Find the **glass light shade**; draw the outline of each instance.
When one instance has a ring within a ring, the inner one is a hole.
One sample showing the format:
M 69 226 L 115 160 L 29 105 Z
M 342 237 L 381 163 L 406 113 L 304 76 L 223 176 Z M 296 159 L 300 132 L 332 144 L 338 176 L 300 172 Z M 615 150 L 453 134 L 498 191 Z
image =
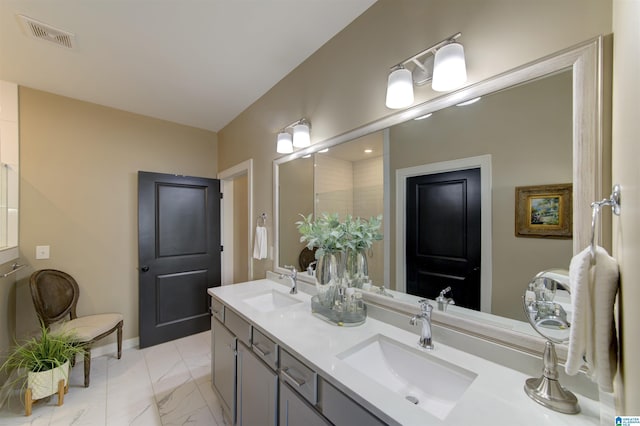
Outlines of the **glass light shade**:
M 391 109 L 398 109 L 406 107 L 414 103 L 413 84 L 412 74 L 408 69 L 400 68 L 393 71 L 389 74 L 386 97 L 386 106 Z
M 308 124 L 304 123 L 297 123 L 293 128 L 293 146 L 297 148 L 302 148 L 310 146 L 310 128 Z
M 437 50 L 434 61 L 434 68 L 432 86 L 433 90 L 438 91 L 449 91 L 460 87 L 467 79 L 465 59 L 463 46 L 458 43 L 450 43 Z
M 278 133 L 277 140 L 277 153 L 287 154 L 293 152 L 292 135 L 286 132 Z

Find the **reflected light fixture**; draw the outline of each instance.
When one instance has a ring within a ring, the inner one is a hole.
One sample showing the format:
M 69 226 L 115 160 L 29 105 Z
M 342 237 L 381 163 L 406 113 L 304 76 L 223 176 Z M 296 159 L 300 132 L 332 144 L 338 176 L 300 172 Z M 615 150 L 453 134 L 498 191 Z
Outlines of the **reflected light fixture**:
M 477 97 L 466 101 L 456 104 L 456 106 L 465 106 L 473 104 L 481 100 L 481 97 Z
M 293 153 L 295 148 L 304 148 L 310 146 L 310 131 L 311 125 L 310 121 L 305 118 L 302 118 L 286 126 L 278 133 L 276 151 L 281 154 L 286 154 Z
M 284 130 L 277 134 L 277 153 L 287 154 L 293 152 L 292 135 Z
M 413 119 L 416 121 L 418 121 L 426 119 L 432 116 L 434 114 L 432 113 L 429 113 L 422 115 Z
M 436 91 L 449 91 L 459 87 L 467 80 L 465 59 L 463 46 L 455 41 L 460 37 L 462 33 L 458 33 L 420 52 L 392 67 L 388 79 L 386 98 L 386 107 L 393 109 L 402 109 L 414 103 L 413 85 L 421 86 L 432 80 L 432 89 Z M 412 71 L 406 67 L 413 63 Z

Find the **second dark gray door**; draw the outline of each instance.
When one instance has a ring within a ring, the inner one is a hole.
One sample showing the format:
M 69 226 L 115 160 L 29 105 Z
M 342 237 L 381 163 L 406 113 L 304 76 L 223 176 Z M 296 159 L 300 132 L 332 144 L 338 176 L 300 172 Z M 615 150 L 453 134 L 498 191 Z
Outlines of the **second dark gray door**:
M 406 250 L 407 292 L 419 296 L 435 299 L 441 290 L 448 286 L 452 287 L 452 296 L 456 304 L 463 307 L 480 310 L 481 215 L 481 201 L 480 168 L 472 169 L 418 176 L 407 179 L 406 210 Z
M 138 172 L 139 254 L 139 336 L 141 348 L 153 345 L 210 329 L 209 298 L 206 289 L 220 285 L 220 180 L 145 172 Z

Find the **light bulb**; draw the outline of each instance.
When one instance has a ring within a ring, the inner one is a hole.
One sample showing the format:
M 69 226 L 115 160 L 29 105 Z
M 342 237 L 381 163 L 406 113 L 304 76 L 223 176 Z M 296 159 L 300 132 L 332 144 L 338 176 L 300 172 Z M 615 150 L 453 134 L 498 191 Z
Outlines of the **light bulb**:
M 450 43 L 437 50 L 434 61 L 434 68 L 432 86 L 433 90 L 438 91 L 449 91 L 460 87 L 467 79 L 465 59 L 463 46 L 458 43 Z
M 393 109 L 398 109 L 406 107 L 410 105 L 414 102 L 413 85 L 413 81 L 411 72 L 404 68 L 398 68 L 389 73 L 386 97 L 386 107 Z
M 283 132 L 278 133 L 277 140 L 277 153 L 287 154 L 293 152 L 292 136 L 288 133 L 283 131 Z

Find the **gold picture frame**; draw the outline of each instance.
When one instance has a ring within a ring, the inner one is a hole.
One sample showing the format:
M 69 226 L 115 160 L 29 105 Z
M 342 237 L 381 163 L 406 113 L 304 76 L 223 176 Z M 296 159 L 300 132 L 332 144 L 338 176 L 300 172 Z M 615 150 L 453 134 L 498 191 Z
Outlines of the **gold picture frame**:
M 572 184 L 559 184 L 515 187 L 515 237 L 572 239 Z

